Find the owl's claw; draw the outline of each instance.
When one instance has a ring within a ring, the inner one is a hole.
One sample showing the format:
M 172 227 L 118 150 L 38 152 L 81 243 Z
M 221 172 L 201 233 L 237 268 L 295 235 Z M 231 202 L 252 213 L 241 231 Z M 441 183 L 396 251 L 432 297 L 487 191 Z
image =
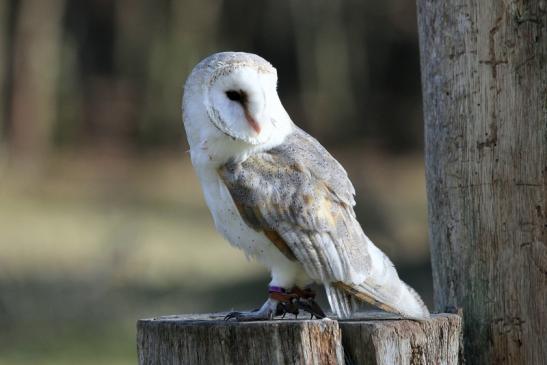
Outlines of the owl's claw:
M 228 313 L 224 318 L 225 321 L 228 321 L 232 319 L 243 322 L 244 321 L 260 321 L 269 320 L 273 319 L 276 313 L 278 302 L 271 299 L 268 299 L 262 306 L 261 308 L 252 311 L 246 312 L 238 312 L 236 311 Z
M 297 302 L 298 308 L 303 310 L 311 315 L 310 319 L 316 318 L 319 319 L 325 318 L 326 316 L 324 312 L 319 305 L 314 299 L 316 294 L 310 288 L 302 289 L 295 287 L 291 290 L 291 293 L 297 295 L 298 298 Z
M 260 309 L 247 312 L 238 312 L 236 311 L 228 313 L 224 318 L 225 322 L 233 319 L 237 321 L 256 321 L 271 320 L 278 316 L 282 316 L 283 319 L 287 313 L 297 315 L 299 310 L 299 306 L 296 299 L 292 298 L 290 301 L 284 302 L 280 302 L 276 300 L 269 299 Z
M 256 311 L 251 311 L 249 312 L 231 312 L 227 314 L 224 318 L 225 321 L 230 321 L 228 320 L 234 319 L 239 322 L 248 321 L 258 321 L 269 320 L 273 319 L 272 313 Z
M 238 316 L 241 315 L 241 312 L 238 312 L 234 311 L 229 313 L 224 317 L 224 321 L 227 321 L 231 319 L 237 319 Z
M 293 300 L 286 302 L 279 302 L 277 305 L 275 316 L 279 316 L 281 315 L 283 319 L 287 313 L 293 314 L 293 315 L 297 316 L 299 311 L 299 307 L 297 302 L 293 298 Z

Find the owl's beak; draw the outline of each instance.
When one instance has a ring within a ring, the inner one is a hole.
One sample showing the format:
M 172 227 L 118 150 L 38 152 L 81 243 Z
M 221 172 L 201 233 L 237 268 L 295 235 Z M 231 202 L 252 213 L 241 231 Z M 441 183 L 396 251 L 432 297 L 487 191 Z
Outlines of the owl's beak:
M 250 126 L 256 133 L 256 134 L 260 134 L 261 130 L 261 128 L 259 124 L 250 113 L 246 107 L 245 106 L 244 111 L 245 117 Z

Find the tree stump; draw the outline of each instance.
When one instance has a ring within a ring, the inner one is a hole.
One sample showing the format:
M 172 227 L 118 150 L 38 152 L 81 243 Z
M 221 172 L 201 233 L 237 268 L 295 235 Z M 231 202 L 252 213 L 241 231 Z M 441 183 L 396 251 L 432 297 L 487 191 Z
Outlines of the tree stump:
M 441 364 L 454 365 L 458 363 L 461 323 L 460 317 L 452 314 L 439 314 L 426 321 L 403 320 L 389 314 L 376 312 L 366 313 L 363 318 L 348 321 L 287 319 L 259 322 L 236 322 L 223 320 L 225 313 L 170 316 L 139 320 L 137 324 L 137 341 L 139 365 L 175 364 L 380 364 Z

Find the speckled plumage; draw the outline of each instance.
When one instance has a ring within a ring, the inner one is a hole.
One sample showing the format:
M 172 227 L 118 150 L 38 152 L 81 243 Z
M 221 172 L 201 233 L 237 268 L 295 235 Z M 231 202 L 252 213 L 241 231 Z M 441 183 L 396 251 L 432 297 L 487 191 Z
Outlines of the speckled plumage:
M 276 232 L 284 241 L 292 254 L 289 258 L 295 257 L 315 281 L 345 281 L 359 283 L 366 277 L 370 262 L 365 238 L 352 210 L 354 189 L 344 170 L 334 158 L 314 139 L 296 127 L 282 144 L 274 148 L 253 155 L 241 163 L 230 161 L 219 168 L 219 172 L 245 222 L 256 230 Z
M 359 301 L 368 301 L 384 309 L 412 318 L 425 318 L 430 315 L 419 296 L 401 280 L 389 259 L 367 238 L 356 219 L 353 209 L 355 191 L 343 167 L 313 138 L 294 125 L 281 103 L 275 90 L 277 79 L 275 70 L 268 62 L 257 56 L 244 53 L 223 52 L 210 57 L 198 64 L 188 79 L 183 99 L 183 117 L 190 146 L 192 161 L 203 187 L 205 199 L 211 211 L 216 228 L 232 244 L 265 264 L 272 272 L 272 285 L 289 288 L 294 285 L 303 286 L 313 282 L 321 283 L 325 286 L 332 309 L 341 317 L 348 317 L 357 310 Z M 235 92 L 246 96 L 238 100 L 229 99 Z M 259 125 L 258 130 L 248 122 L 250 118 Z

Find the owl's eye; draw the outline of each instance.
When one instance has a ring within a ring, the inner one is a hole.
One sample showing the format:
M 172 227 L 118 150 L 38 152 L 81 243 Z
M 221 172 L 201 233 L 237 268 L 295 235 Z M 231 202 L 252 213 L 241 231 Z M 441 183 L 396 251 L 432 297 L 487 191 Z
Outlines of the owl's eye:
M 227 92 L 226 90 L 226 95 L 230 100 L 235 101 L 240 103 L 244 103 L 246 100 L 246 95 L 243 91 L 229 90 Z

